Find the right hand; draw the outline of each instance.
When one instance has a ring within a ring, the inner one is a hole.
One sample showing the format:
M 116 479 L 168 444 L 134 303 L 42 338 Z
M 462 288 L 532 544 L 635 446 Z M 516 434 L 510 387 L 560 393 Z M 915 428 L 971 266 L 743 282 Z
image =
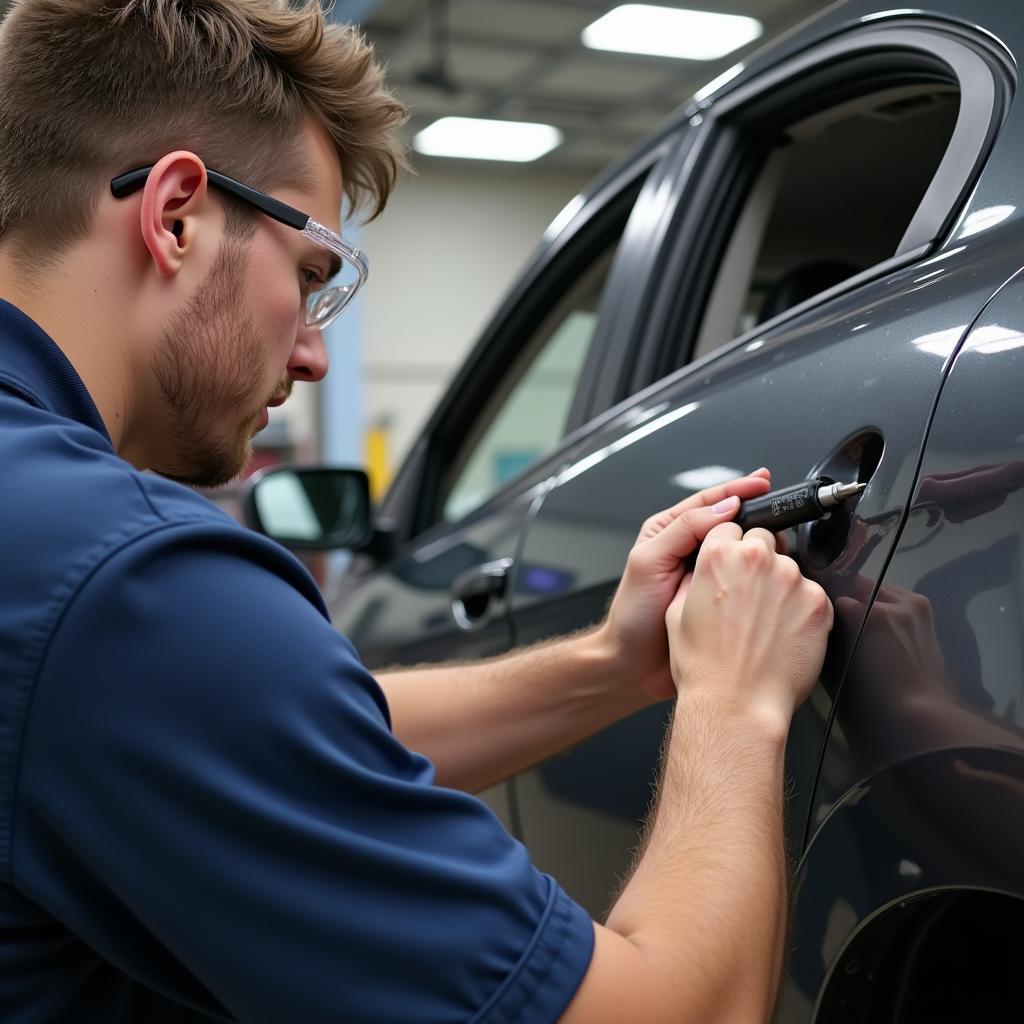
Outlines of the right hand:
M 744 533 L 732 522 L 717 525 L 708 534 L 701 547 L 694 573 L 686 578 L 666 614 L 673 677 L 680 692 L 708 697 L 728 709 L 761 708 L 783 716 L 787 726 L 796 708 L 808 697 L 820 674 L 828 634 L 833 625 L 833 608 L 822 587 L 803 577 L 795 561 L 777 551 L 775 535 L 760 528 Z

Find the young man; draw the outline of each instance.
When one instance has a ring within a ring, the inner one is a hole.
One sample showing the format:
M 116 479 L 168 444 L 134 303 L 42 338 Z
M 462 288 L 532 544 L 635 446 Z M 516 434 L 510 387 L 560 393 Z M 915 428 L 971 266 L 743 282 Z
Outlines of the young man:
M 7 1021 L 287 1021 L 756 1022 L 769 1014 L 781 966 L 787 880 L 781 838 L 783 748 L 791 714 L 815 682 L 832 616 L 828 600 L 760 530 L 743 535 L 731 520 L 741 499 L 769 489 L 766 470 L 693 497 L 645 523 L 606 621 L 591 633 L 496 661 L 371 677 L 329 621 L 312 580 L 289 554 L 235 524 L 179 482 L 212 484 L 232 478 L 248 460 L 250 438 L 296 380 L 320 380 L 328 368 L 319 328 L 342 310 L 366 266 L 338 235 L 343 194 L 381 209 L 403 160 L 394 133 L 402 117 L 364 43 L 345 29 L 324 27 L 320 9 L 262 0 L 22 0 L 0 33 L 0 461 L 5 479 L 0 521 L 0 1019 Z M 592 922 L 469 792 L 519 770 L 678 688 L 674 725 L 646 847 L 605 926 Z M 703 542 L 695 574 L 683 581 L 682 559 Z M 325 284 L 337 268 L 351 275 L 341 288 Z

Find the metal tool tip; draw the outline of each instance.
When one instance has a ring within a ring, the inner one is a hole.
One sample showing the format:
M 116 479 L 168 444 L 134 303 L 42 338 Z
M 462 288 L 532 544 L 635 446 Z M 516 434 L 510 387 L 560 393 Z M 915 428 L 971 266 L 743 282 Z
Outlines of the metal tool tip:
M 866 483 L 849 483 L 841 485 L 836 488 L 836 496 L 839 500 L 843 500 L 849 497 L 860 494 L 866 487 Z
M 820 487 L 817 493 L 817 499 L 823 509 L 828 509 L 862 492 L 867 487 L 865 483 L 831 483 Z

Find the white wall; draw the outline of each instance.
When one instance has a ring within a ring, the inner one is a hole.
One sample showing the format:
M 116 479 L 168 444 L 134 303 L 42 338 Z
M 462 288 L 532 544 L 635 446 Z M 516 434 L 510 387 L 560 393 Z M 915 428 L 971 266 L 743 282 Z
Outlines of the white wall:
M 363 243 L 373 269 L 365 291 L 363 352 L 366 423 L 389 423 L 389 456 L 392 470 L 397 468 L 460 363 L 536 247 L 550 221 L 587 182 L 582 176 L 455 162 L 423 161 L 416 176 L 402 181 L 381 218 L 363 228 Z

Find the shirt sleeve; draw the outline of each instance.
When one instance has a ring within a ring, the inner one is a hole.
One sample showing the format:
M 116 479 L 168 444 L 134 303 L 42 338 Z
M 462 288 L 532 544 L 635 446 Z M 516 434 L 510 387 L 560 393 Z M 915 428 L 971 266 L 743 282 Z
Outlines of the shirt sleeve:
M 478 799 L 434 785 L 432 764 L 404 748 L 391 734 L 383 693 L 318 607 L 308 577 L 291 557 L 244 531 L 199 524 L 161 529 L 120 549 L 95 571 L 67 606 L 39 673 L 23 745 L 13 852 L 15 883 L 108 962 L 168 997 L 246 1022 L 549 1022 L 557 1020 L 579 985 L 592 954 L 593 926 L 587 914 L 532 865 L 527 853 Z

